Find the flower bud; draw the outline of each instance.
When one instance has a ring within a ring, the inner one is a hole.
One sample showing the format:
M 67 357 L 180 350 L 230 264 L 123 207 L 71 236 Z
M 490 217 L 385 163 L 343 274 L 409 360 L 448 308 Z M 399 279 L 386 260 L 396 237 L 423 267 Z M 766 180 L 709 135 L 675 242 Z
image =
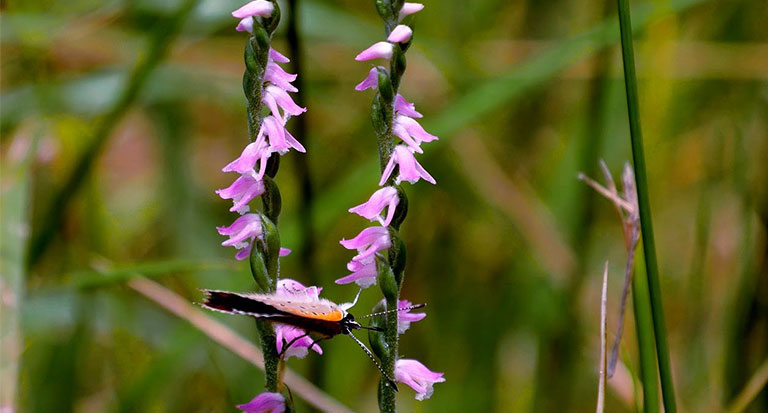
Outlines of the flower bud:
M 245 48 L 244 57 L 245 65 L 248 72 L 252 72 L 254 73 L 258 72 L 259 67 L 257 54 L 252 42 L 248 41 Z
M 272 291 L 272 281 L 269 276 L 266 263 L 264 258 L 265 254 L 261 243 L 258 239 L 254 239 L 249 258 L 249 262 L 252 275 L 260 292 L 264 293 L 268 293 Z
M 379 283 L 380 288 L 385 298 L 389 301 L 396 300 L 399 291 L 399 287 L 392 270 L 386 260 L 377 260 Z
M 390 225 L 394 228 L 398 230 L 401 224 L 404 220 L 407 214 L 408 210 L 408 200 L 407 195 L 405 191 L 399 184 L 396 188 L 397 188 L 397 196 L 399 201 L 397 206 L 395 209 L 394 215 Z
M 384 68 L 380 67 L 378 69 L 378 90 L 384 102 L 388 104 L 392 102 L 394 98 L 394 94 L 392 86 L 390 79 L 389 74 Z
M 387 113 L 388 107 L 386 103 L 382 101 L 382 98 L 380 94 L 377 94 L 374 98 L 372 105 L 371 116 L 373 126 L 376 133 L 379 136 L 383 135 L 387 133 L 389 127 L 389 123 L 387 121 Z

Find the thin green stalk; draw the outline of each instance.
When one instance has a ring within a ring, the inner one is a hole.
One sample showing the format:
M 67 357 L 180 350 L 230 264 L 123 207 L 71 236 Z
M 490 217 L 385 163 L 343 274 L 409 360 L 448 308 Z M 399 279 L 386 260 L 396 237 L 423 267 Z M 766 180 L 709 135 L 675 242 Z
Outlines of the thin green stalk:
M 677 413 L 676 405 L 662 302 L 661 289 L 659 280 L 657 259 L 652 224 L 648 186 L 639 116 L 639 107 L 633 48 L 630 12 L 628 0 L 617 0 L 621 38 L 622 52 L 630 129 L 631 142 L 642 233 L 643 247 L 645 259 L 647 280 L 651 312 L 656 339 L 656 347 L 664 408 L 667 413 Z
M 643 399 L 643 413 L 655 413 L 660 411 L 659 400 L 659 391 L 658 387 L 655 361 L 654 332 L 652 321 L 651 309 L 649 305 L 649 291 L 646 277 L 641 276 L 646 272 L 642 261 L 638 256 L 635 266 L 635 275 L 632 279 L 632 292 L 635 322 L 638 344 L 640 363 L 640 378 L 642 383 Z M 642 248 L 638 248 L 637 254 L 644 256 Z
M 157 22 L 157 28 L 149 41 L 149 46 L 146 52 L 140 56 L 114 105 L 98 123 L 90 144 L 77 160 L 73 171 L 60 189 L 53 197 L 48 210 L 43 217 L 41 226 L 31 241 L 27 264 L 30 267 L 36 264 L 45 252 L 58 229 L 68 206 L 85 180 L 116 125 L 133 104 L 152 73 L 166 55 L 170 46 L 194 8 L 198 0 L 186 0 L 172 16 L 166 20 Z

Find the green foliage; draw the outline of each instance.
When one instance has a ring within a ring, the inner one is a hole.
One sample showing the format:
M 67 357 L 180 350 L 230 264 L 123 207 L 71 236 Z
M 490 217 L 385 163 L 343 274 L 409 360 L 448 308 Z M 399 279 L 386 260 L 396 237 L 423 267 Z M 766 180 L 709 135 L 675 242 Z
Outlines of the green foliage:
M 2 274 L 21 295 L 19 320 L 24 336 L 19 387 L 22 411 L 230 411 L 263 389 L 263 373 L 125 286 L 137 273 L 154 279 L 194 302 L 200 301 L 199 288 L 254 290 L 247 262 L 236 262 L 213 227 L 230 223 L 229 207 L 212 192 L 232 182 L 219 169 L 237 155 L 248 138 L 241 86 L 243 37 L 234 32 L 233 2 L 207 2 L 191 10 L 186 22 L 137 87 L 134 63 L 153 56 L 153 43 L 182 1 L 77 2 L 55 7 L 40 1 L 12 2 L 3 10 L 0 121 L 2 160 Z M 597 396 L 600 272 L 609 258 L 608 338 L 615 328 L 625 253 L 615 213 L 575 180 L 602 156 L 614 171 L 631 157 L 614 2 L 458 1 L 430 2 L 413 20 L 418 36 L 408 51 L 408 70 L 399 87 L 424 115 L 424 129 L 440 137 L 420 159 L 439 185 L 408 187 L 409 215 L 399 234 L 409 251 L 402 299 L 428 303 L 428 316 L 400 338 L 406 354 L 447 375 L 430 400 L 418 403 L 405 385 L 397 395 L 401 412 L 592 410 Z M 730 404 L 766 357 L 765 315 L 756 310 L 767 294 L 766 254 L 768 115 L 764 54 L 767 32 L 756 0 L 718 4 L 704 0 L 672 0 L 664 2 L 631 2 L 647 173 L 673 374 L 680 411 L 711 411 Z M 377 14 L 368 1 L 303 0 L 298 28 L 305 46 L 303 73 L 309 147 L 306 156 L 315 195 L 311 210 L 317 256 L 311 276 L 323 286 L 323 295 L 338 302 L 349 301 L 357 289 L 332 283 L 344 274 L 348 254 L 337 242 L 358 233 L 360 221 L 346 212 L 374 190 L 379 168 L 370 116 L 370 95 L 352 90 L 365 74 L 353 57 L 383 35 Z M 333 397 L 357 411 L 375 410 L 379 374 L 353 342 L 339 338 L 322 343 L 324 367 L 312 377 Z M 298 202 L 301 186 L 293 156 L 284 158 L 276 180 L 281 190 L 280 243 L 293 248 L 304 238 Z M 21 266 L 27 244 L 13 228 L 29 219 L 30 233 L 39 234 L 58 205 L 55 196 L 82 167 L 83 158 L 91 163 L 50 234 L 50 246 L 33 267 Z M 628 325 L 620 354 L 631 377 L 609 379 L 605 411 L 635 411 L 617 388 L 634 395 L 630 382 L 641 374 L 635 328 Z M 40 136 L 26 168 L 9 173 L 15 143 L 28 136 Z M 252 321 L 211 313 L 254 343 L 258 340 Z M 293 254 L 280 260 L 280 273 L 304 281 L 310 278 Z M 364 291 L 353 313 L 366 314 L 382 297 L 375 288 Z M 758 392 L 746 411 L 768 410 L 768 394 Z M 308 374 L 311 361 L 291 359 L 289 367 Z M 287 50 L 282 26 L 274 39 L 277 50 Z M 88 156 L 95 136 L 103 137 L 103 150 Z M 309 410 L 295 395 L 297 412 Z

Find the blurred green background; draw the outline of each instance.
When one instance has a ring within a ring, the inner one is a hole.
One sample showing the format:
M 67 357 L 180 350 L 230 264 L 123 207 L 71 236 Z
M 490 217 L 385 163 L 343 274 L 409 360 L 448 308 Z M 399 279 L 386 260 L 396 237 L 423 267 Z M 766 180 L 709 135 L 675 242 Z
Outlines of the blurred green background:
M 233 179 L 220 171 L 247 143 L 244 97 L 241 90 L 243 37 L 229 13 L 243 2 L 206 0 L 72 1 L 11 0 L 0 3 L 2 62 L 0 124 L 2 155 L 2 403 L 17 397 L 18 412 L 230 411 L 262 390 L 263 373 L 128 286 L 131 277 L 150 277 L 192 302 L 202 298 L 198 288 L 253 290 L 246 262 L 236 262 L 214 227 L 232 222 L 228 204 L 213 193 Z M 417 403 L 408 387 L 399 392 L 402 412 L 585 411 L 595 409 L 602 261 L 610 260 L 608 329 L 613 339 L 626 257 L 619 222 L 612 205 L 575 179 L 580 170 L 596 178 L 601 157 L 616 175 L 631 157 L 614 1 L 434 0 L 415 19 L 415 34 L 401 91 L 424 114 L 423 125 L 442 139 L 427 146 L 420 160 L 439 183 L 407 186 L 411 209 L 401 231 L 409 251 L 403 298 L 428 303 L 427 317 L 402 336 L 401 353 L 446 374 L 430 400 Z M 768 10 L 764 1 L 659 0 L 633 3 L 641 109 L 661 279 L 679 405 L 682 411 L 719 411 L 729 404 L 768 355 L 768 106 Z M 277 180 L 283 194 L 282 241 L 295 252 L 281 261 L 282 275 L 325 287 L 322 295 L 338 302 L 350 301 L 357 288 L 335 285 L 351 255 L 337 241 L 353 236 L 367 224 L 345 210 L 365 200 L 377 184 L 376 143 L 369 116 L 371 94 L 352 90 L 371 67 L 352 58 L 383 35 L 372 1 L 297 0 L 306 129 L 307 153 L 284 156 Z M 355 411 L 375 411 L 378 372 L 351 340 L 340 338 L 323 343 L 324 354 L 287 363 Z M 621 351 L 623 367 L 609 383 L 607 411 L 636 411 L 637 346 L 630 310 Z M 256 332 L 250 319 L 209 314 L 255 342 Z M 290 56 L 286 33 L 290 8 L 281 2 L 284 15 L 273 45 Z M 365 291 L 354 313 L 363 314 L 382 296 L 376 287 Z M 749 411 L 768 411 L 768 392 L 763 389 Z M 299 412 L 311 409 L 297 398 Z

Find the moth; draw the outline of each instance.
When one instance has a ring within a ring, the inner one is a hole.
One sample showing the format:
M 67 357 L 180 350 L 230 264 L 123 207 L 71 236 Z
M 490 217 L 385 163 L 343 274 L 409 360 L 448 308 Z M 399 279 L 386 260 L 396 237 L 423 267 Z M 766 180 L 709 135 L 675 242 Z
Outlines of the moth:
M 364 351 L 392 386 L 397 389 L 394 379 L 388 375 L 368 348 L 351 333 L 355 330 L 364 329 L 383 332 L 382 328 L 361 325 L 348 310 L 358 301 L 360 291 L 351 303 L 338 304 L 326 299 L 300 295 L 288 296 L 272 294 L 240 293 L 202 289 L 206 296 L 202 306 L 211 310 L 232 314 L 239 314 L 297 327 L 307 332 L 283 345 L 283 353 L 297 340 L 313 333 L 318 336 L 311 344 L 310 349 L 318 342 L 341 334 L 350 336 Z M 425 303 L 361 316 L 363 318 L 424 307 Z

